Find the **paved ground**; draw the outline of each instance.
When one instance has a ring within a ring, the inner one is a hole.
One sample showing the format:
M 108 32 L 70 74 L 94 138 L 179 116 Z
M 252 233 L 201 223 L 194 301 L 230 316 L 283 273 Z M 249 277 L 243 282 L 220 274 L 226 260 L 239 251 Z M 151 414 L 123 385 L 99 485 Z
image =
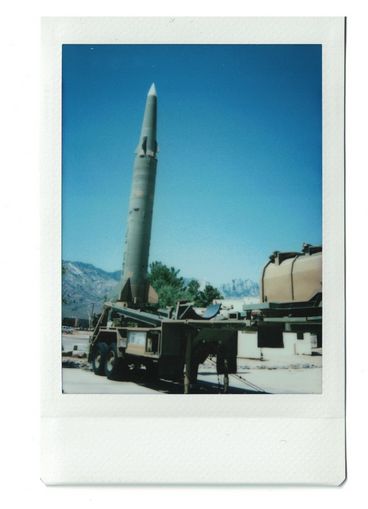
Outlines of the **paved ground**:
M 306 393 L 320 393 L 322 377 L 322 355 L 307 356 L 302 355 L 288 358 L 284 356 L 268 361 L 264 361 L 245 359 L 238 359 L 238 374 L 230 376 L 229 393 L 237 394 L 282 393 Z M 169 381 L 162 380 L 153 382 L 146 380 L 143 370 L 132 374 L 131 381 L 118 382 L 94 375 L 90 370 L 85 359 L 77 359 L 78 354 L 82 355 L 88 351 L 88 337 L 87 333 L 80 333 L 62 336 L 63 352 L 74 352 L 73 356 L 63 357 L 63 389 L 64 393 L 85 394 L 115 393 L 122 394 L 150 394 L 154 393 L 181 394 L 183 390 L 182 385 Z M 204 394 L 216 394 L 220 392 L 223 380 L 223 376 L 217 377 L 215 363 L 209 361 L 199 367 L 198 385 L 192 392 Z M 82 369 L 67 367 L 72 365 L 85 367 Z
M 75 346 L 77 347 L 77 351 L 84 353 L 88 353 L 89 336 L 87 332 L 82 331 L 72 334 L 62 334 L 62 346 L 64 352 L 69 352 L 73 351 Z
M 131 381 L 125 381 L 121 382 L 108 380 L 104 377 L 97 376 L 87 369 L 63 368 L 63 392 L 71 394 L 105 394 L 109 393 L 130 394 L 183 394 L 183 387 L 181 384 L 166 380 L 147 381 L 143 369 L 142 371 L 131 375 Z M 204 394 L 217 394 L 222 391 L 222 376 L 218 385 L 218 378 L 216 374 L 199 376 L 199 382 L 196 387 L 192 389 L 191 393 Z M 242 382 L 238 383 L 231 379 L 230 384 L 229 393 L 238 394 L 246 394 L 257 393 L 258 391 L 248 385 L 244 385 Z
M 71 394 L 151 394 L 149 393 L 158 394 L 156 390 L 145 388 L 133 382 L 121 382 L 108 380 L 104 377 L 94 375 L 93 372 L 82 369 L 70 369 L 64 368 L 62 373 L 63 379 L 63 392 Z

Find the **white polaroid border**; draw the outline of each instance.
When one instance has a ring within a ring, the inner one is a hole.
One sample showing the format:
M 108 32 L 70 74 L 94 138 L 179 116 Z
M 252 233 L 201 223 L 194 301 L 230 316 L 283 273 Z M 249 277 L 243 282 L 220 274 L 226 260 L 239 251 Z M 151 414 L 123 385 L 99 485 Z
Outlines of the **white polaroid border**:
M 183 18 L 44 18 L 42 22 L 42 61 L 43 65 L 41 193 L 42 219 L 41 231 L 42 253 L 42 347 L 41 400 L 42 404 L 41 463 L 41 478 L 48 485 L 73 484 L 280 484 L 340 485 L 346 477 L 345 458 L 345 407 L 344 196 L 344 106 L 345 18 Z M 61 326 L 61 48 L 65 43 L 108 44 L 152 43 L 277 44 L 322 44 L 323 78 L 323 268 L 324 297 L 322 395 L 225 395 L 221 396 L 62 394 L 60 333 Z

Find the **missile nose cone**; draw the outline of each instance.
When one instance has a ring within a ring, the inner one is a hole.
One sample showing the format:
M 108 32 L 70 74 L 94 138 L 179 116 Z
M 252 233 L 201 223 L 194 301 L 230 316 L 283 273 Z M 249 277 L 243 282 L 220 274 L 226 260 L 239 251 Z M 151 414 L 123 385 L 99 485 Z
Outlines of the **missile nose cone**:
M 157 98 L 157 95 L 156 88 L 154 83 L 153 82 L 149 90 L 148 95 L 148 96 L 152 95 L 150 96 L 156 96 Z
M 148 156 L 155 157 L 157 152 L 156 130 L 157 114 L 157 94 L 155 84 L 152 83 L 147 96 L 139 143 L 136 150 L 136 154 L 143 157 Z

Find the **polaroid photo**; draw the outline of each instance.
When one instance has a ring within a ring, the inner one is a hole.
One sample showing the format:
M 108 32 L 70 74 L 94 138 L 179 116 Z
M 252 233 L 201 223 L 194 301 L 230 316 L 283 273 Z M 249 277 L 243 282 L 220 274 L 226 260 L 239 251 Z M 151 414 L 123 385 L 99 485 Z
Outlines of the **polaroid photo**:
M 345 264 L 344 199 L 345 18 L 185 18 L 44 18 L 42 22 L 42 239 L 43 247 L 42 428 L 41 477 L 46 484 L 226 484 L 340 485 L 345 479 Z

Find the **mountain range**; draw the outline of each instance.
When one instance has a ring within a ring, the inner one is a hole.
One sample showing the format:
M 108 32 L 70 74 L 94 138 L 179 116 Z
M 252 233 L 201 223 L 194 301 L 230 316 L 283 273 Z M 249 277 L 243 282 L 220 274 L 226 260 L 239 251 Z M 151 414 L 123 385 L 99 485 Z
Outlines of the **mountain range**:
M 121 275 L 121 271 L 108 272 L 94 266 L 94 265 L 82 262 L 63 261 L 63 282 L 62 286 L 63 308 L 63 317 L 69 317 L 88 318 L 92 312 L 96 313 L 100 312 L 104 301 L 117 297 Z M 240 299 L 246 297 L 256 297 L 259 293 L 259 284 L 249 279 L 243 279 L 237 278 L 228 283 L 221 284 L 218 288 L 224 298 L 233 299 Z M 200 280 L 201 290 L 209 282 Z M 184 278 L 185 283 L 189 282 L 192 278 Z

